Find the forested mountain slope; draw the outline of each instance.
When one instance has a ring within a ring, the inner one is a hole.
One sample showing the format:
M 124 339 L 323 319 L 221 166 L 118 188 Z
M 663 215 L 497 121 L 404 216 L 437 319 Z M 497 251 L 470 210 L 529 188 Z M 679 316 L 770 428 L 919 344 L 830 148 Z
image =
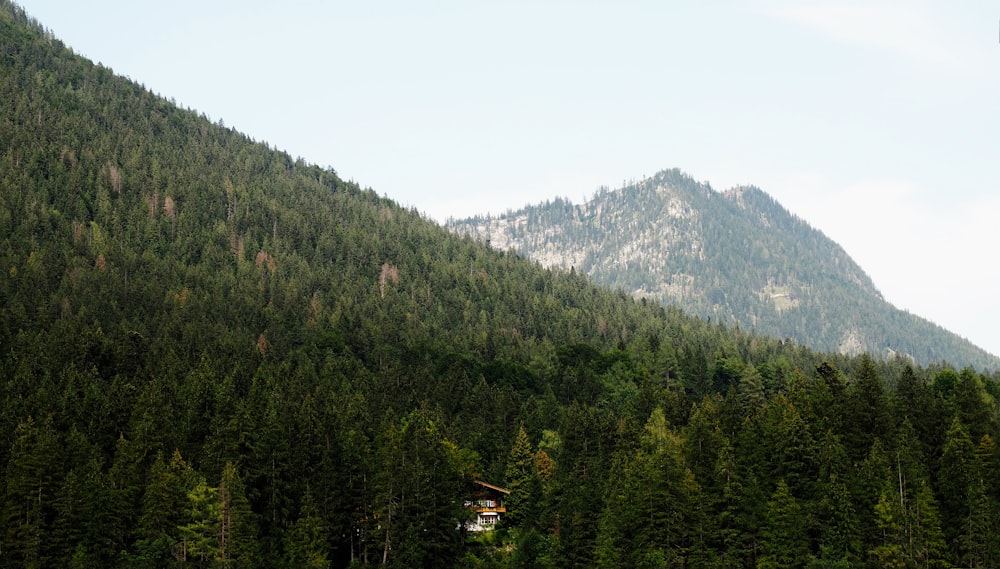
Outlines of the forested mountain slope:
M 996 378 L 968 369 L 910 367 L 906 362 L 816 353 L 793 343 L 755 336 L 593 285 L 584 279 L 463 238 L 365 189 L 181 108 L 74 54 L 7 0 L 0 0 L 0 560 L 0 567 L 646 567 L 673 564 L 693 567 L 898 566 L 995 566 L 1000 558 Z M 475 478 L 510 488 L 508 511 L 492 547 L 460 530 Z
M 498 249 L 513 249 L 550 267 L 577 271 L 600 283 L 680 307 L 691 314 L 723 321 L 770 336 L 792 339 L 819 350 L 856 354 L 867 352 L 885 357 L 900 353 L 923 365 L 945 361 L 987 369 L 1000 369 L 1000 359 L 970 342 L 918 316 L 898 309 L 884 300 L 866 273 L 834 242 L 793 215 L 757 187 L 739 187 L 720 193 L 674 169 L 614 191 L 602 190 L 581 206 L 560 199 L 496 217 L 482 216 L 448 223 L 454 231 L 488 241 Z

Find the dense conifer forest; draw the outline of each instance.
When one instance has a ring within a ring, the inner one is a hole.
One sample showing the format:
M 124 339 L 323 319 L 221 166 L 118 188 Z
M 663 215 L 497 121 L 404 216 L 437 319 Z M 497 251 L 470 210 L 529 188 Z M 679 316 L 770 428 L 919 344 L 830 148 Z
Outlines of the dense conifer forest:
M 1000 454 L 996 448 L 998 378 L 970 368 L 915 367 L 902 360 L 817 353 L 792 342 L 761 337 L 593 285 L 575 272 L 556 271 L 454 234 L 376 193 L 211 121 L 76 55 L 8 0 L 0 0 L 0 492 L 0 567 L 669 567 L 992 567 L 1000 563 Z M 509 488 L 508 514 L 494 532 L 473 536 L 462 529 L 472 513 L 463 505 L 478 479 Z

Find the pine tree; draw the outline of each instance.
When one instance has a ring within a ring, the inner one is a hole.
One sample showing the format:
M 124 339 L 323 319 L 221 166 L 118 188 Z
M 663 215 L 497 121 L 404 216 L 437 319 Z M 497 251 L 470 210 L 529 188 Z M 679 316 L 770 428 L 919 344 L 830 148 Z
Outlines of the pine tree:
M 193 485 L 193 474 L 179 452 L 175 450 L 168 464 L 160 453 L 149 469 L 139 517 L 139 527 L 137 531 L 140 538 L 135 545 L 139 557 L 150 562 L 163 563 L 172 556 L 173 547 L 180 539 L 179 527 L 185 523 L 185 510 L 188 506 L 187 493 Z
M 816 511 L 819 522 L 820 539 L 818 560 L 825 564 L 850 566 L 859 561 L 861 549 L 861 540 L 858 534 L 858 517 L 846 484 L 834 473 L 820 487 L 821 498 Z
M 960 562 L 964 567 L 996 567 L 996 556 L 997 550 L 996 539 L 998 527 L 997 522 L 996 504 L 991 500 L 987 494 L 985 481 L 981 477 L 970 486 L 968 500 L 969 515 L 961 529 L 961 533 L 958 538 L 961 551 Z
M 880 495 L 875 507 L 875 521 L 878 532 L 878 538 L 870 552 L 876 567 L 888 569 L 903 569 L 906 565 L 906 559 L 902 544 L 904 532 L 902 519 L 903 513 L 899 503 L 893 496 L 892 491 L 884 491 Z
M 941 517 L 947 540 L 951 545 L 953 560 L 957 563 L 960 556 L 957 539 L 970 513 L 968 498 L 971 486 L 978 480 L 978 467 L 976 463 L 975 448 L 966 429 L 959 419 L 955 417 L 948 431 L 940 460 L 937 479 L 941 505 Z
M 448 565 L 457 556 L 461 535 L 458 528 L 466 512 L 460 501 L 465 487 L 465 473 L 458 472 L 447 440 L 442 437 L 439 424 L 443 421 L 438 413 L 422 408 L 410 412 L 400 420 L 400 426 L 390 425 L 383 436 L 380 478 L 374 483 L 378 504 L 374 510 L 381 520 L 378 529 L 383 563 L 396 563 L 414 567 L 434 567 Z
M 616 513 L 609 505 L 602 513 L 598 528 L 595 551 L 595 567 L 602 569 L 616 569 L 623 566 L 624 561 L 622 552 L 619 542 L 621 538 L 621 533 L 615 522 Z
M 531 442 L 522 424 L 519 428 L 509 455 L 506 468 L 506 485 L 510 492 L 506 500 L 507 514 L 504 521 L 513 526 L 519 525 L 523 522 L 533 520 L 535 516 L 532 510 L 538 502 L 540 497 L 540 486 L 537 474 L 534 455 Z
M 758 569 L 798 568 L 806 567 L 810 560 L 809 547 L 804 516 L 798 502 L 791 493 L 789 486 L 781 479 L 768 502 L 765 517 L 765 525 L 762 531 L 761 554 L 757 562 Z
M 881 378 L 871 357 L 866 354 L 860 357 L 855 374 L 855 382 L 850 386 L 844 423 L 846 428 L 845 445 L 853 452 L 853 456 L 856 460 L 866 455 L 876 439 L 887 441 L 893 440 L 892 423 L 888 398 Z
M 603 521 L 605 532 L 603 546 L 606 553 L 618 548 L 631 565 L 667 563 L 685 563 L 694 548 L 701 554 L 704 541 L 701 534 L 703 523 L 698 506 L 700 499 L 700 490 L 683 457 L 682 439 L 668 427 L 662 409 L 656 407 L 647 421 L 639 450 L 626 457 L 615 492 L 609 495 L 605 501 L 609 509 Z M 606 534 L 615 531 L 619 538 L 614 540 Z
M 218 489 L 209 486 L 202 476 L 196 475 L 196 484 L 187 492 L 187 503 L 183 524 L 177 527 L 180 537 L 180 559 L 185 560 L 199 561 L 203 563 L 220 559 L 221 555 L 219 540 L 222 511 L 218 498 Z
M 911 531 L 909 554 L 913 564 L 917 567 L 928 569 L 933 568 L 942 569 L 948 567 L 947 556 L 947 547 L 942 529 L 936 500 L 930 487 L 925 480 L 921 479 L 916 494 L 915 511 L 909 514 L 914 521 Z
M 768 422 L 763 425 L 764 435 L 769 441 L 769 453 L 775 462 L 770 475 L 783 479 L 795 495 L 810 499 L 815 493 L 814 483 L 818 474 L 818 465 L 816 459 L 818 452 L 813 434 L 797 408 L 783 395 L 778 395 L 770 402 L 766 413 Z
M 330 567 L 331 563 L 328 554 L 328 545 L 322 520 L 316 511 L 316 506 L 311 494 L 308 490 L 302 500 L 299 517 L 285 538 L 285 555 L 289 567 L 299 567 L 309 569 L 318 569 Z
M 50 415 L 40 421 L 29 418 L 17 425 L 5 475 L 4 509 L 5 527 L 3 549 L 9 557 L 22 567 L 41 567 L 49 563 L 47 541 L 52 509 L 59 482 L 58 478 L 59 472 L 58 464 L 60 444 Z
M 233 463 L 227 461 L 223 470 L 218 490 L 218 496 L 220 508 L 219 540 L 219 558 L 223 566 L 242 569 L 255 567 L 258 561 L 256 525 L 245 490 L 243 483 Z

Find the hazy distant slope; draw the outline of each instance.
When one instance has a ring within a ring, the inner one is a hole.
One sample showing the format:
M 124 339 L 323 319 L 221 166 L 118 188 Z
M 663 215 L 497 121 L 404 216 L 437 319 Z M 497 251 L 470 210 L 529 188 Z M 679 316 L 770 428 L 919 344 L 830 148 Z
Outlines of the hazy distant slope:
M 883 355 L 901 351 L 924 365 L 941 361 L 997 369 L 1000 359 L 932 323 L 886 303 L 868 275 L 837 244 L 789 212 L 757 187 L 739 187 L 720 193 L 674 169 L 614 191 L 603 190 L 581 206 L 560 199 L 496 217 L 482 216 L 449 223 L 455 232 L 472 234 L 500 249 L 514 248 L 546 265 L 584 273 L 600 283 L 621 288 L 635 295 L 662 300 L 704 317 L 721 318 L 768 335 L 792 338 L 817 349 L 854 354 L 865 351 Z

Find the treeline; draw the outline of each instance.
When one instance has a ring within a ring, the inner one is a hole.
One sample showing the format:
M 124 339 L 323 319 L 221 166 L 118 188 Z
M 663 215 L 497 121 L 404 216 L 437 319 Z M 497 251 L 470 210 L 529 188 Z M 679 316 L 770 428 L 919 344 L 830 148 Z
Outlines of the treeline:
M 940 370 L 928 383 L 902 363 L 880 370 L 870 358 L 862 357 L 848 376 L 826 361 L 805 375 L 796 370 L 779 385 L 766 381 L 758 368 L 733 359 L 721 359 L 713 366 L 715 379 L 729 386 L 686 406 L 656 406 L 646 419 L 592 409 L 575 416 L 559 433 L 563 447 L 553 472 L 547 460 L 536 460 L 536 470 L 508 477 L 507 483 L 516 488 L 512 516 L 518 521 L 518 546 L 511 558 L 513 566 L 646 567 L 673 566 L 706 567 L 992 567 L 997 563 L 996 384 L 970 371 Z M 517 464 L 519 453 L 515 444 L 509 464 Z
M 74 55 L 7 0 L 0 0 L 0 396 L 0 566 L 5 567 L 476 567 L 933 565 L 989 566 L 996 563 L 996 376 L 815 353 L 792 342 L 762 338 L 594 286 L 576 274 L 557 272 L 455 235 L 384 198 L 188 111 Z M 511 487 L 510 516 L 496 536 L 512 547 L 483 547 L 460 529 L 471 513 L 462 506 L 476 478 Z

